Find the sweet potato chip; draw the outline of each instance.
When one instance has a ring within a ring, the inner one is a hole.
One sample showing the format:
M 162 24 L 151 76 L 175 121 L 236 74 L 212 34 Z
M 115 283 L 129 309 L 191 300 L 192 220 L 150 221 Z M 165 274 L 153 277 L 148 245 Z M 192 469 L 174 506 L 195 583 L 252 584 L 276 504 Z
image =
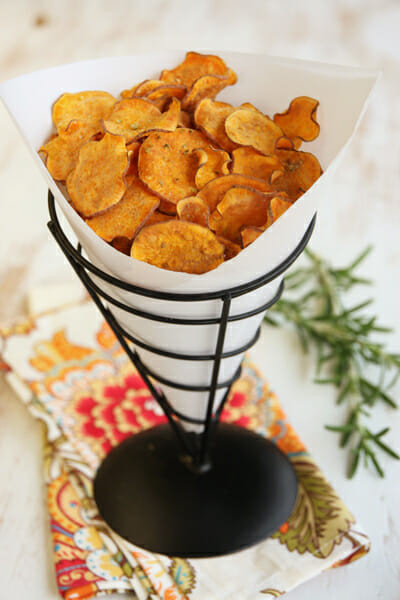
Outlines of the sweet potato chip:
M 205 98 L 214 99 L 219 92 L 229 85 L 232 85 L 236 83 L 237 79 L 236 73 L 229 68 L 227 76 L 211 75 L 205 75 L 196 80 L 187 92 L 182 101 L 182 107 L 184 110 L 193 111 L 201 100 Z
M 271 200 L 268 209 L 268 218 L 266 224 L 267 228 L 274 223 L 293 203 L 291 200 L 282 196 L 274 196 Z
M 274 122 L 279 125 L 286 136 L 292 139 L 298 138 L 303 141 L 312 141 L 318 137 L 320 129 L 319 125 L 316 120 L 316 114 L 319 103 L 317 100 L 306 96 L 301 96 L 292 100 L 288 108 L 285 112 L 275 114 L 273 118 Z
M 196 156 L 191 152 L 195 149 L 208 147 L 208 141 L 199 131 L 183 128 L 179 128 L 172 132 L 166 133 L 152 133 L 141 145 L 138 162 L 140 178 L 152 191 L 165 200 L 176 203 L 181 199 L 196 194 L 197 190 L 195 183 L 195 178 L 198 162 Z
M 164 199 L 160 199 L 160 203 L 159 210 L 162 213 L 171 217 L 172 216 L 176 216 L 177 212 L 177 208 L 175 203 L 169 201 Z
M 116 237 L 111 243 L 112 246 L 117 250 L 121 252 L 126 255 L 130 256 L 130 252 L 132 244 L 132 240 L 129 239 L 124 237 Z
M 231 169 L 232 173 L 237 173 L 265 180 L 265 181 L 269 182 L 272 173 L 279 170 L 283 173 L 283 168 L 276 155 L 265 156 L 252 148 L 248 147 L 241 147 L 236 149 L 232 153 L 232 165 Z
M 230 161 L 230 157 L 228 153 L 222 150 L 219 150 L 209 147 L 207 148 L 194 150 L 194 153 L 198 159 L 199 163 L 195 178 L 195 183 L 198 189 L 202 188 L 211 180 L 222 175 L 226 175 L 229 174 L 229 169 L 228 165 Z
M 135 139 L 148 129 L 161 114 L 158 108 L 154 106 L 151 102 L 141 98 L 123 99 L 115 105 L 108 119 L 104 121 L 104 126 L 106 131 L 115 135 L 120 135 L 124 137 L 126 144 Z
M 224 247 L 210 230 L 197 224 L 178 220 L 153 225 L 143 228 L 135 238 L 131 251 L 131 256 L 161 268 L 176 271 L 199 274 L 212 270 L 224 261 Z
M 156 210 L 146 219 L 145 224 L 147 226 L 172 220 L 176 218 L 176 217 L 168 215 L 163 213 L 158 210 Z
M 262 226 L 267 222 L 268 216 L 268 207 L 273 194 L 269 193 L 264 193 L 244 187 L 235 186 L 229 189 L 226 193 L 214 212 L 210 215 L 209 226 L 217 235 L 228 239 L 238 244 L 242 243 L 240 231 L 243 226 L 254 226 L 258 227 Z
M 268 182 L 245 175 L 237 174 L 229 174 L 213 179 L 200 190 L 197 195 L 207 202 L 211 212 L 214 211 L 217 206 L 222 200 L 227 190 L 235 186 L 240 186 L 263 192 L 270 192 L 272 189 Z
M 266 116 L 258 111 L 246 108 L 239 108 L 226 118 L 225 125 L 225 131 L 231 141 L 236 144 L 243 146 L 249 146 L 266 155 L 274 154 L 276 140 L 283 135 L 282 129 Z
M 121 91 L 121 98 L 131 98 L 134 96 L 139 97 L 143 97 L 148 93 L 164 84 L 164 82 L 160 80 L 153 80 L 147 79 L 135 85 L 131 88 L 126 90 Z
M 215 144 L 229 153 L 238 146 L 232 142 L 228 137 L 225 131 L 225 119 L 236 110 L 233 106 L 227 103 L 223 102 L 214 101 L 206 97 L 198 104 L 194 113 L 194 120 L 197 128 L 204 132 L 207 137 Z
M 134 177 L 122 198 L 118 203 L 102 214 L 93 217 L 86 220 L 86 222 L 93 230 L 98 235 L 106 241 L 111 241 L 118 236 L 127 238 L 132 240 L 139 229 L 151 213 L 155 211 L 159 204 L 159 199 L 147 189 L 137 177 Z
M 61 181 L 65 181 L 68 175 L 74 168 L 78 159 L 80 149 L 82 145 L 90 140 L 97 132 L 97 127 L 82 121 L 71 121 L 66 129 L 60 129 L 60 133 L 39 149 L 46 156 L 46 167 L 54 179 Z
M 217 236 L 218 241 L 223 244 L 225 250 L 224 251 L 224 260 L 229 260 L 233 258 L 239 254 L 242 249 L 241 246 L 227 239 L 220 236 Z
M 68 192 L 75 209 L 84 217 L 90 217 L 100 213 L 110 208 L 121 200 L 126 188 L 124 180 L 124 174 L 128 165 L 127 153 L 123 137 L 106 134 L 101 141 L 88 141 L 80 150 L 78 161 L 73 171 L 68 175 L 66 183 Z
M 191 87 L 193 83 L 201 77 L 207 75 L 213 75 L 226 76 L 228 69 L 224 61 L 220 57 L 212 55 L 205 55 L 194 52 L 187 52 L 184 61 L 172 70 L 163 70 L 160 77 L 163 82 L 183 85 L 187 88 Z
M 275 150 L 283 149 L 284 150 L 295 150 L 299 148 L 295 147 L 295 142 L 298 144 L 299 141 L 301 145 L 301 139 L 300 141 L 298 137 L 293 140 L 286 136 L 281 136 L 276 140 L 275 145 Z
M 180 114 L 178 125 L 178 126 L 186 128 L 192 128 L 193 123 L 192 122 L 192 117 L 188 112 L 181 109 Z
M 144 95 L 144 97 L 152 102 L 162 111 L 165 107 L 167 103 L 172 97 L 182 100 L 186 93 L 186 88 L 183 86 L 170 84 L 166 85 L 163 84 Z
M 180 103 L 176 98 L 172 98 L 171 104 L 166 112 L 162 113 L 151 103 L 146 98 L 132 98 L 123 100 L 116 105 L 109 119 L 104 124 L 106 131 L 118 135 L 122 135 L 128 145 L 132 140 L 136 140 L 153 131 L 171 131 L 175 130 L 179 122 L 180 110 Z
M 209 208 L 205 201 L 196 196 L 181 199 L 176 206 L 177 210 L 177 214 L 180 220 L 196 223 L 204 227 L 208 227 L 209 213 Z
M 271 185 L 274 190 L 286 192 L 290 199 L 295 200 L 308 190 L 314 182 L 318 179 L 322 172 L 318 159 L 313 154 L 305 152 L 293 150 L 275 150 L 277 155 L 284 168 L 284 173 L 274 173 L 271 177 Z
M 242 247 L 245 248 L 257 239 L 264 231 L 264 229 L 252 226 L 246 226 L 242 227 L 240 232 L 241 236 L 242 243 Z
M 65 129 L 72 120 L 84 121 L 89 125 L 96 127 L 101 131 L 101 120 L 107 119 L 111 112 L 116 100 L 111 94 L 101 91 L 85 91 L 77 93 L 65 93 L 53 104 L 52 115 L 53 122 L 58 130 Z

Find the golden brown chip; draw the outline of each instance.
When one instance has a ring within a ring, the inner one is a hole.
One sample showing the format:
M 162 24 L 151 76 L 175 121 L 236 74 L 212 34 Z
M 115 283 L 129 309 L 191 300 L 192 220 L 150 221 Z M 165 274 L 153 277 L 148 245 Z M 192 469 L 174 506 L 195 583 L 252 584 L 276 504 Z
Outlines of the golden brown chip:
M 242 249 L 241 246 L 227 239 L 217 235 L 217 239 L 224 245 L 225 252 L 224 250 L 224 261 L 229 260 L 233 258 L 239 254 Z
M 182 101 L 182 107 L 184 110 L 193 111 L 199 102 L 205 98 L 214 99 L 219 92 L 229 85 L 235 84 L 237 80 L 236 74 L 229 68 L 227 76 L 211 75 L 205 75 L 196 80 L 188 91 Z
M 267 222 L 268 216 L 268 207 L 273 194 L 269 193 L 264 193 L 244 187 L 237 186 L 229 189 L 226 193 L 214 212 L 210 214 L 209 226 L 217 235 L 228 239 L 236 243 L 240 244 L 241 240 L 240 229 L 245 226 L 254 226 L 258 227 L 262 226 Z
M 264 229 L 252 226 L 246 226 L 242 227 L 240 232 L 241 236 L 242 243 L 242 247 L 245 248 L 256 240 L 264 231 Z
M 126 255 L 130 256 L 130 252 L 132 244 L 132 240 L 129 239 L 124 237 L 116 237 L 111 243 L 112 247 Z
M 274 196 L 271 200 L 268 209 L 268 218 L 266 224 L 267 228 L 274 223 L 294 202 L 282 196 Z
M 207 75 L 216 75 L 223 76 L 227 75 L 228 68 L 225 63 L 220 57 L 212 55 L 205 55 L 194 52 L 187 52 L 184 61 L 172 70 L 166 70 L 162 71 L 160 78 L 163 82 L 182 85 L 187 88 L 191 87 L 193 83 L 201 77 Z
M 276 140 L 275 145 L 275 149 L 278 150 L 282 149 L 285 150 L 293 150 L 298 148 L 294 145 L 300 143 L 301 146 L 301 140 L 298 139 L 300 138 L 290 139 L 289 137 L 285 136 L 281 136 Z
M 167 102 L 173 97 L 174 97 L 180 100 L 184 97 L 186 93 L 186 89 L 184 86 L 176 85 L 168 84 L 170 85 L 162 84 L 146 94 L 145 93 L 145 98 L 149 100 L 155 104 L 161 111 L 165 108 Z
M 258 111 L 246 108 L 239 108 L 227 117 L 225 123 L 225 131 L 231 141 L 236 144 L 243 146 L 249 146 L 266 155 L 274 154 L 276 140 L 284 134 L 276 123 Z
M 276 150 L 276 154 L 284 168 L 283 174 L 279 173 L 274 173 L 271 177 L 271 185 L 274 190 L 286 192 L 290 199 L 295 200 L 308 190 L 314 182 L 318 179 L 322 172 L 318 159 L 313 154 L 305 152 L 293 150 Z
M 140 146 L 140 142 L 136 141 L 133 141 L 126 144 L 126 148 L 130 157 L 131 156 L 133 155 L 137 157 Z
M 193 123 L 192 122 L 192 116 L 188 112 L 181 109 L 180 114 L 178 126 L 186 128 L 192 128 Z
M 312 141 L 318 137 L 320 129 L 319 125 L 316 120 L 316 114 L 319 103 L 317 100 L 306 96 L 301 96 L 292 100 L 288 108 L 285 112 L 275 114 L 273 118 L 274 122 L 279 125 L 286 136 L 292 139 L 298 138 L 303 141 Z
M 128 165 L 127 153 L 123 137 L 106 134 L 101 141 L 90 141 L 81 147 L 77 164 L 73 171 L 68 175 L 66 183 L 68 192 L 75 209 L 84 217 L 90 217 L 100 213 L 110 208 L 121 200 L 126 188 L 124 180 L 124 174 Z
M 169 215 L 163 213 L 158 210 L 155 210 L 146 220 L 145 225 L 148 226 L 158 223 L 169 221 L 175 219 L 176 217 Z
M 143 182 L 155 193 L 162 198 L 176 204 L 180 199 L 197 194 L 197 189 L 195 182 L 198 160 L 192 152 L 194 149 L 208 147 L 208 141 L 199 131 L 183 128 L 179 128 L 172 132 L 153 133 L 142 143 L 139 153 L 139 175 Z
M 65 129 L 72 120 L 84 121 L 89 125 L 96 127 L 101 131 L 101 120 L 108 118 L 116 101 L 116 99 L 109 93 L 101 91 L 85 91 L 77 93 L 65 93 L 54 103 L 52 111 L 53 122 L 57 129 Z
M 160 198 L 160 202 L 159 211 L 162 213 L 171 217 L 172 216 L 176 216 L 177 212 L 176 204 L 167 200 L 161 199 Z
M 236 174 L 229 174 L 213 179 L 200 190 L 197 195 L 206 201 L 212 213 L 223 198 L 227 190 L 235 186 L 240 186 L 263 192 L 268 192 L 272 190 L 271 186 L 264 180 L 254 178 L 246 175 Z
M 199 224 L 204 227 L 208 227 L 209 213 L 209 207 L 202 199 L 196 196 L 181 199 L 176 206 L 179 219 Z
M 135 85 L 131 88 L 126 90 L 121 91 L 121 98 L 131 98 L 134 96 L 138 97 L 142 97 L 156 88 L 164 84 L 164 82 L 160 80 L 153 80 L 147 79 Z
M 194 115 L 195 124 L 197 128 L 204 132 L 207 137 L 215 144 L 229 153 L 238 146 L 232 142 L 228 137 L 225 131 L 225 119 L 236 110 L 232 105 L 224 102 L 220 102 L 205 98 L 197 106 Z
M 44 153 L 46 160 L 46 167 L 54 179 L 61 181 L 65 181 L 68 175 L 74 168 L 78 159 L 80 149 L 82 145 L 90 140 L 97 132 L 97 127 L 82 121 L 73 121 L 64 129 L 60 129 L 60 133 L 40 148 L 39 152 Z
M 177 221 L 170 221 L 153 225 L 143 228 L 136 237 L 132 246 L 131 257 L 141 260 L 158 267 L 170 270 L 198 274 L 204 273 L 213 269 L 224 261 L 224 247 L 210 230 L 197 224 L 179 220 Z
M 278 170 L 283 171 L 282 165 L 276 155 L 265 156 L 252 148 L 248 147 L 242 147 L 235 149 L 232 153 L 232 165 L 231 169 L 232 173 L 237 173 L 265 180 L 269 182 L 272 173 Z
M 219 150 L 209 147 L 207 148 L 194 150 L 194 153 L 198 159 L 199 163 L 195 178 L 195 184 L 200 191 L 210 180 L 220 176 L 229 174 L 229 170 L 228 165 L 230 161 L 230 157 L 228 153 L 222 150 Z
M 159 204 L 159 199 L 147 189 L 137 177 L 133 177 L 130 184 L 121 200 L 115 205 L 105 212 L 86 220 L 86 222 L 93 230 L 98 235 L 107 241 L 111 241 L 116 237 L 121 236 L 132 240 L 139 229 L 144 223 L 146 219 L 151 213 L 155 211 Z
M 104 122 L 104 126 L 108 132 L 124 136 L 126 143 L 136 140 L 153 131 L 174 131 L 178 125 L 180 113 L 180 103 L 176 98 L 172 98 L 172 100 L 167 111 L 162 113 L 151 103 L 144 98 L 132 98 L 123 100 L 115 106 L 109 120 Z
M 145 99 L 140 98 L 123 99 L 115 105 L 108 119 L 104 121 L 104 126 L 106 131 L 115 135 L 122 135 L 127 143 L 135 139 L 152 126 L 154 122 L 161 114 L 158 108 Z

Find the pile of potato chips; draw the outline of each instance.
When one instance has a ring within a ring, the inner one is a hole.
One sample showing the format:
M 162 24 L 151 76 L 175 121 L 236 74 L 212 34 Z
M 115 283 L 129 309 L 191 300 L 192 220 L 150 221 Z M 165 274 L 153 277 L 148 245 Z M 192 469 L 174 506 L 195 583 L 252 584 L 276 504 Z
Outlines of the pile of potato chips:
M 102 90 L 63 94 L 54 104 L 52 114 L 57 133 L 39 150 L 53 179 L 65 183 L 72 205 L 93 231 L 119 251 L 161 268 L 183 272 L 201 274 L 232 258 L 255 240 L 315 182 L 322 172 L 317 158 L 313 154 L 298 150 L 302 143 L 314 140 L 320 132 L 316 118 L 318 101 L 305 96 L 294 98 L 286 112 L 275 114 L 272 120 L 249 102 L 236 107 L 214 99 L 224 87 L 237 83 L 236 74 L 217 56 L 188 52 L 184 61 L 174 69 L 162 71 L 159 80 L 146 80 L 121 93 L 120 101 Z

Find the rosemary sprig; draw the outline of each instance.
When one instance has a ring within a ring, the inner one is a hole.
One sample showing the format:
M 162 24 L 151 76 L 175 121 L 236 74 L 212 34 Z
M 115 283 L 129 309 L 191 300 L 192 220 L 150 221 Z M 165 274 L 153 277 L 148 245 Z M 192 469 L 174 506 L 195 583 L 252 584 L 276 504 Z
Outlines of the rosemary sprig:
M 365 424 L 372 415 L 371 411 L 379 401 L 394 409 L 398 405 L 388 393 L 400 375 L 400 354 L 387 352 L 382 342 L 375 340 L 375 334 L 387 333 L 391 330 L 378 324 L 377 317 L 366 316 L 364 309 L 372 303 L 371 298 L 347 309 L 344 304 L 344 295 L 355 286 L 371 284 L 370 280 L 357 276 L 356 269 L 371 251 L 369 247 L 347 267 L 338 269 L 309 250 L 305 252 L 309 264 L 291 272 L 286 278 L 286 292 L 283 298 L 268 311 L 264 321 L 272 325 L 287 323 L 294 325 L 304 350 L 315 348 L 317 359 L 315 381 L 320 384 L 332 384 L 338 388 L 337 402 L 348 404 L 348 416 L 345 424 L 338 426 L 327 425 L 326 429 L 340 434 L 340 447 L 351 446 L 351 458 L 347 475 L 352 478 L 361 462 L 365 465 L 371 464 L 382 478 L 384 473 L 376 455 L 376 450 L 381 450 L 397 460 L 400 456 L 382 440 L 390 428 L 373 433 Z

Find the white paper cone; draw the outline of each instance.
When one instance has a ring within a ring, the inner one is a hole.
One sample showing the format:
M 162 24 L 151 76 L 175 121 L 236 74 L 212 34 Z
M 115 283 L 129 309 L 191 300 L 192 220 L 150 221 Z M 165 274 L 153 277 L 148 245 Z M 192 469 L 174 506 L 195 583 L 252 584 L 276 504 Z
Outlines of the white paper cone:
M 365 109 L 367 99 L 379 75 L 377 71 L 259 55 L 216 51 L 238 75 L 238 84 L 223 91 L 219 98 L 237 105 L 248 100 L 269 115 L 283 111 L 294 97 L 302 95 L 312 96 L 320 101 L 318 117 L 322 132 L 317 140 L 306 145 L 306 149 L 317 154 L 325 173 L 284 215 L 253 243 L 236 257 L 204 275 L 193 275 L 162 270 L 119 253 L 103 241 L 86 225 L 69 204 L 59 187 L 50 176 L 37 151 L 52 131 L 51 106 L 62 93 L 98 89 L 117 94 L 140 80 L 157 77 L 162 68 L 171 68 L 183 60 L 184 52 L 170 51 L 160 53 L 86 61 L 32 73 L 1 84 L 0 93 L 58 203 L 91 261 L 112 275 L 133 284 L 160 291 L 177 293 L 208 292 L 226 289 L 251 281 L 271 270 L 287 258 L 299 242 L 323 199 L 339 157 L 349 142 Z M 151 345 L 175 352 L 195 354 L 214 354 L 218 326 L 188 326 L 160 323 L 137 317 L 110 306 L 121 325 L 134 336 Z M 153 313 L 170 316 L 202 318 L 220 316 L 222 305 L 220 300 L 201 302 L 168 302 L 133 295 L 96 280 L 100 287 L 129 305 Z M 212 362 L 191 362 L 162 357 L 136 348 L 146 366 L 163 377 L 182 383 L 206 385 L 210 382 Z M 178 411 L 195 418 L 204 418 L 208 396 L 206 392 L 181 392 L 162 385 L 170 402 Z M 263 314 L 228 324 L 224 351 L 235 349 L 245 344 L 254 336 Z M 275 280 L 262 288 L 232 301 L 231 314 L 236 314 L 256 308 L 273 297 L 281 281 Z M 241 355 L 222 360 L 219 382 L 230 379 L 241 361 Z M 222 397 L 224 390 L 218 390 L 216 405 Z

